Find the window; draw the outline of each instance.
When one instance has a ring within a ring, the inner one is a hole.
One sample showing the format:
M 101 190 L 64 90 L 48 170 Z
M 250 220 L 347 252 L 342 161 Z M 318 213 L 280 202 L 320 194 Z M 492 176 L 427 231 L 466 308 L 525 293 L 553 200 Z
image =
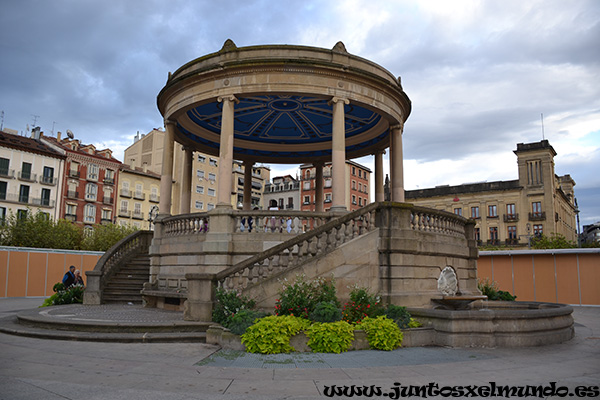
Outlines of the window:
M 101 219 L 105 221 L 112 221 L 112 211 L 109 209 L 103 209 Z
M 325 203 L 331 203 L 332 199 L 332 197 L 331 193 L 326 193 L 325 196 Z
M 476 241 L 480 241 L 481 240 L 480 233 L 480 228 L 475 228 L 474 231 L 475 235 L 475 239 Z
M 215 207 L 213 203 L 208 203 L 207 206 L 207 210 L 209 211 L 213 209 L 215 208 L 213 207 Z
M 288 203 L 287 208 L 289 209 L 293 209 L 294 207 L 294 201 L 293 197 L 288 197 Z
M 543 225 L 539 224 L 540 225 L 534 225 L 533 228 L 533 232 L 535 236 L 539 236 L 543 235 Z
M 358 176 L 361 177 L 362 177 L 362 170 L 359 170 L 358 172 Z
M 5 158 L 0 158 L 0 175 L 5 177 L 9 176 L 9 166 L 10 160 Z
M 491 227 L 490 226 L 489 231 L 490 236 L 489 236 L 491 241 L 497 241 L 498 239 L 498 228 L 496 227 Z
M 133 216 L 139 218 L 143 217 L 142 216 L 142 204 L 138 202 L 135 202 L 134 205 Z
M 22 165 L 21 175 L 21 179 L 28 180 L 32 180 L 32 175 L 31 173 L 32 165 L 31 163 L 23 162 Z
M 284 203 L 283 198 L 279 198 L 278 201 L 278 206 L 280 210 L 283 210 L 284 208 Z
M 30 187 L 26 185 L 20 185 L 19 198 L 19 202 L 24 203 L 28 203 L 29 201 L 29 193 Z
M 311 188 L 311 182 L 309 181 L 305 181 L 303 184 L 303 190 L 310 190 Z
M 90 180 L 98 180 L 99 166 L 96 164 L 89 164 L 87 170 L 87 179 Z
M 195 201 L 195 208 L 198 209 L 203 209 L 203 202 L 201 201 Z
M 159 200 L 158 192 L 158 188 L 156 186 L 152 186 L 151 188 L 150 201 L 158 202 L 157 201 Z
M 78 177 L 79 175 L 79 163 L 77 162 L 72 161 L 70 164 L 70 170 L 69 175 L 73 177 Z
M 304 196 L 304 199 L 303 204 L 306 205 L 310 204 L 310 196 Z
M 121 203 L 120 208 L 121 210 L 126 212 L 128 209 L 128 201 L 126 200 L 122 200 Z
M 134 195 L 136 199 L 144 199 L 143 192 L 143 184 L 137 183 L 136 186 L 135 191 L 135 195 Z
M 356 168 L 354 167 L 352 167 L 352 175 L 356 175 Z
M 92 201 L 96 201 L 97 197 L 97 185 L 93 183 L 89 183 L 86 185 L 85 200 Z
M 207 193 L 209 196 L 213 196 L 213 198 L 216 194 L 214 193 L 216 193 L 215 189 L 211 188 L 208 188 Z
M 205 174 L 203 170 L 197 170 L 197 176 L 199 179 L 203 179 L 205 176 Z
M 498 217 L 497 212 L 497 206 L 495 205 L 489 205 L 488 208 L 488 217 L 490 218 L 494 218 Z
M 354 195 L 352 195 L 352 204 L 355 205 L 357 204 L 356 200 L 356 196 Z
M 204 194 L 204 187 L 199 185 L 197 185 L 196 188 L 196 193 L 200 194 Z
M 533 202 L 532 205 L 532 212 L 534 217 L 538 217 L 542 216 L 542 213 L 541 202 Z
M 454 208 L 454 214 L 457 215 L 462 216 L 462 208 Z
M 358 191 L 361 192 L 362 192 L 362 184 L 360 183 L 358 183 Z
M 331 178 L 326 178 L 328 179 L 325 179 L 324 187 L 326 188 L 330 188 L 332 186 L 332 182 Z
M 127 197 L 131 197 L 129 186 L 129 182 L 127 181 L 122 181 L 121 184 L 122 188 L 121 191 L 121 195 Z
M 44 206 L 50 206 L 50 199 L 51 193 L 50 189 L 43 188 L 41 191 L 41 205 Z
M 352 189 L 355 190 L 356 190 L 356 181 L 353 180 L 352 183 Z
M 209 161 L 209 165 L 215 167 L 217 167 L 217 160 L 212 158 L 210 158 Z
M 206 157 L 200 154 L 198 154 L 197 158 L 199 163 L 205 163 L 206 159 Z
M 6 200 L 7 188 L 7 182 L 4 182 L 0 181 L 0 200 Z
M 507 227 L 508 239 L 512 240 L 516 240 L 517 238 L 517 227 L 515 226 L 509 226 Z
M 96 219 L 96 206 L 92 204 L 86 204 L 84 208 L 84 222 L 87 223 L 95 223 Z
M 26 210 L 21 209 L 17 210 L 17 219 L 19 220 L 23 220 L 27 218 L 28 211 Z
M 216 179 L 216 174 L 214 173 L 209 173 L 208 178 L 211 181 L 215 181 Z
M 515 208 L 515 204 L 507 204 L 506 208 L 507 210 L 507 216 L 510 217 L 514 218 L 515 214 L 516 216 Z
M 358 205 L 361 206 L 362 206 L 362 198 L 359 197 L 358 200 Z M 360 170 L 359 171 L 360 173 Z
M 43 171 L 42 183 L 51 184 L 55 183 L 54 182 L 54 168 L 50 167 L 44 166 Z
M 473 206 L 475 207 L 471 207 L 471 218 L 475 219 L 480 218 L 479 211 L 479 207 L 477 206 Z
M 77 206 L 74 204 L 66 204 L 66 208 L 65 213 L 67 216 L 76 216 Z

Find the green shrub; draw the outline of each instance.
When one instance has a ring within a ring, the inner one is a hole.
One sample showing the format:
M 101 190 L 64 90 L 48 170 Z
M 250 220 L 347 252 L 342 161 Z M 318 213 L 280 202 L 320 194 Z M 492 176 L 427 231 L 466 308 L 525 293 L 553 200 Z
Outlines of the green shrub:
M 334 322 L 342 320 L 342 314 L 340 308 L 333 302 L 319 302 L 316 306 L 313 312 L 310 314 L 309 318 L 311 321 L 324 323 L 329 322 Z
M 515 301 L 516 297 L 509 293 L 505 291 L 499 290 L 497 283 L 486 278 L 478 280 L 478 288 L 482 293 L 482 294 L 487 296 L 489 301 Z
M 412 318 L 410 318 L 410 321 L 408 325 L 408 328 L 416 328 L 424 326 L 421 323 L 417 321 Z
M 394 321 L 384 316 L 379 316 L 375 318 L 365 317 L 358 326 L 358 327 L 365 330 L 370 347 L 374 349 L 389 351 L 401 346 L 403 338 L 403 334 Z
M 350 347 L 354 339 L 354 326 L 344 321 L 336 321 L 338 322 L 322 323 L 314 323 L 304 331 L 309 339 L 308 345 L 314 352 L 331 353 L 339 353 L 347 351 Z
M 396 322 L 396 323 L 400 329 L 404 329 L 408 328 L 411 321 L 411 317 L 410 313 L 406 309 L 406 307 L 390 304 L 386 309 L 385 312 L 386 317 Z
M 288 315 L 286 316 L 268 316 L 260 319 L 254 324 L 247 328 L 246 332 L 241 337 L 242 342 L 246 347 L 246 351 L 253 353 L 271 354 L 282 353 L 288 353 L 295 350 L 289 343 L 291 337 L 309 326 L 309 322 L 305 319 Z
M 237 335 L 241 335 L 245 333 L 248 327 L 252 325 L 259 319 L 269 315 L 268 313 L 260 311 L 254 310 L 245 309 L 241 309 L 238 313 L 231 315 L 226 321 L 224 325 L 227 328 L 233 333 Z
M 215 303 L 213 308 L 212 319 L 215 322 L 224 326 L 227 326 L 229 318 L 243 310 L 253 309 L 256 304 L 254 300 L 242 295 L 238 292 L 234 290 L 228 290 L 221 288 L 217 288 L 215 292 Z
M 56 293 L 49 297 L 50 298 L 45 299 L 41 307 L 45 307 L 55 305 L 61 305 L 79 303 L 83 303 L 83 295 L 85 288 L 83 285 L 75 285 L 65 288 L 62 282 L 54 285 L 53 289 Z
M 289 284 L 285 280 L 282 285 L 282 289 L 279 292 L 279 297 L 276 301 L 275 310 L 275 315 L 290 315 L 308 318 L 315 309 L 318 303 L 325 302 L 332 302 L 339 308 L 339 302 L 336 296 L 336 289 L 333 279 L 316 278 L 315 280 L 309 281 L 305 280 L 304 275 L 298 275 L 293 283 Z
M 342 312 L 342 319 L 351 324 L 356 324 L 366 317 L 375 317 L 384 314 L 385 310 L 378 295 L 372 294 L 369 292 L 368 288 L 364 288 L 356 286 L 350 291 L 350 301 L 344 304 Z
M 99 251 L 105 251 L 111 248 L 115 244 L 122 239 L 137 231 L 135 227 L 115 225 L 116 224 L 103 224 L 99 225 L 95 225 L 93 230 L 84 236 L 80 247 L 84 250 Z

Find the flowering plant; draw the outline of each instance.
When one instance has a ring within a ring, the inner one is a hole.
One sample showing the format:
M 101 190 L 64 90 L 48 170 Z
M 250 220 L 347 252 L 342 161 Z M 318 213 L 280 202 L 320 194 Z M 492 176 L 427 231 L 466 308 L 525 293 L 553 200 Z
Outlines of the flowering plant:
M 373 294 L 370 293 L 368 288 L 360 287 L 354 284 L 350 293 L 350 301 L 344 304 L 342 312 L 342 320 L 352 324 L 358 324 L 366 317 L 375 317 L 384 314 L 385 310 L 381 303 L 381 299 L 379 295 Z
M 279 292 L 279 297 L 276 301 L 275 310 L 275 315 L 291 315 L 307 319 L 315 309 L 317 305 L 322 302 L 332 302 L 335 306 L 339 307 L 339 302 L 336 296 L 336 289 L 333 279 L 317 278 L 310 281 L 306 280 L 304 275 L 298 275 L 293 283 L 289 283 L 285 278 L 282 282 L 282 288 Z
M 256 302 L 248 297 L 242 295 L 238 292 L 234 290 L 229 291 L 222 288 L 217 288 L 215 294 L 216 301 L 213 310 L 212 321 L 223 325 L 227 325 L 228 320 L 241 310 L 245 309 L 250 310 L 255 308 Z

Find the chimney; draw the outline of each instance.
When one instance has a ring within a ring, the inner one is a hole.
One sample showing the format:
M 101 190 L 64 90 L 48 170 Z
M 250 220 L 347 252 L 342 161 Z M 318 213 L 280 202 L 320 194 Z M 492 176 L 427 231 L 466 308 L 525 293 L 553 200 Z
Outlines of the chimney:
M 41 129 L 39 126 L 32 128 L 31 138 L 32 138 L 35 140 L 39 140 L 41 135 Z
M 143 172 L 146 173 L 147 173 L 147 169 L 148 163 L 144 162 L 142 166 Z
M 61 139 L 62 134 L 59 130 L 57 133 L 57 140 L 60 141 Z

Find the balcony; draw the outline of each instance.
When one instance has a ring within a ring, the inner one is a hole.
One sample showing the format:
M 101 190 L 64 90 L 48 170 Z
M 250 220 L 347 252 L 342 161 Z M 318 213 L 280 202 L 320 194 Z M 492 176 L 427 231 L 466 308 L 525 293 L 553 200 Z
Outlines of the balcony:
M 131 198 L 132 197 L 131 192 L 129 189 L 121 189 L 120 194 L 121 197 Z
M 80 194 L 76 191 L 68 190 L 67 193 L 67 198 L 72 199 L 77 199 L 79 195 Z
M 30 204 L 43 207 L 54 207 L 56 201 L 48 199 L 44 198 L 29 198 Z
M 112 220 L 109 218 L 101 218 L 101 224 L 105 225 L 109 225 L 112 224 Z
M 50 176 L 42 176 L 40 179 L 40 183 L 46 185 L 55 186 L 57 183 L 57 178 Z
M 150 202 L 155 203 L 159 203 L 159 195 L 155 194 L 150 194 L 149 199 Z
M 135 219 L 142 220 L 143 218 L 143 214 L 141 210 L 134 210 L 132 214 L 132 218 Z
M 519 215 L 518 213 L 516 214 L 504 214 L 504 222 L 517 222 L 519 219 Z
M 103 204 L 112 205 L 114 203 L 114 199 L 111 197 L 107 197 L 106 195 L 103 199 Z
M 0 169 L 0 178 L 11 179 L 13 179 L 15 176 L 15 172 L 14 170 L 6 169 Z
M 497 239 L 491 239 L 487 240 L 487 245 L 493 245 L 497 246 L 500 245 L 500 241 Z
M 84 223 L 93 224 L 94 224 L 96 220 L 95 216 L 85 216 L 84 219 Z
M 142 192 L 137 192 L 137 191 L 133 193 L 133 198 L 139 200 L 145 200 L 145 194 Z
M 98 180 L 98 174 L 96 173 L 88 173 L 86 178 L 88 181 L 92 181 L 97 182 Z
M 80 172 L 77 170 L 70 170 L 69 173 L 69 177 L 75 178 L 79 178 L 80 176 Z
M 103 181 L 104 184 L 107 185 L 114 185 L 114 178 L 110 177 L 105 177 Z
M 23 181 L 32 182 L 36 182 L 37 180 L 37 176 L 36 174 L 20 171 L 18 173 L 18 179 Z
M 131 216 L 131 211 L 124 209 L 119 209 L 118 217 L 130 218 Z
M 76 220 L 76 215 L 74 214 L 65 214 L 65 215 L 64 219 L 71 222 L 75 222 Z
M 512 239 L 505 239 L 505 244 L 508 245 L 517 245 L 519 244 L 519 240 L 514 238 L 510 238 Z
M 85 200 L 88 201 L 96 201 L 97 197 L 97 194 L 95 193 L 86 193 L 85 196 Z
M 546 213 L 544 212 L 532 212 L 534 213 L 529 213 L 529 221 L 545 221 L 546 219 Z

